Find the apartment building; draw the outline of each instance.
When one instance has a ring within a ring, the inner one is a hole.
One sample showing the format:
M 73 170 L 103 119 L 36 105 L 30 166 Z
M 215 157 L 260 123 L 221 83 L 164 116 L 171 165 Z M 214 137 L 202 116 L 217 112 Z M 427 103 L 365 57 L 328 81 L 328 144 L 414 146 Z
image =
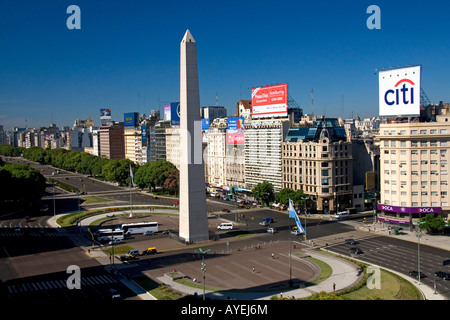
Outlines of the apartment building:
M 267 181 L 273 184 L 275 192 L 279 192 L 282 188 L 282 143 L 288 132 L 290 124 L 288 120 L 284 119 L 268 119 L 266 120 L 253 120 L 245 123 L 245 142 L 244 146 L 245 164 L 245 188 L 250 190 L 260 183 Z
M 352 145 L 351 141 L 347 135 L 344 127 L 340 125 L 338 119 L 326 118 L 318 118 L 312 127 L 291 128 L 282 144 L 282 187 L 294 190 L 302 190 L 309 198 L 306 205 L 308 209 L 326 213 L 338 211 L 353 207 L 353 168 Z
M 100 127 L 99 134 L 100 156 L 109 159 L 113 159 L 120 160 L 125 158 L 124 137 L 124 122 L 116 123 L 110 122 Z
M 450 115 L 436 115 L 436 122 L 409 122 L 380 124 L 380 133 L 376 136 L 379 141 L 380 153 L 380 202 L 377 207 L 381 212 L 380 220 L 408 225 L 427 213 L 441 213 L 450 210 L 448 193 L 449 189 L 450 121 Z

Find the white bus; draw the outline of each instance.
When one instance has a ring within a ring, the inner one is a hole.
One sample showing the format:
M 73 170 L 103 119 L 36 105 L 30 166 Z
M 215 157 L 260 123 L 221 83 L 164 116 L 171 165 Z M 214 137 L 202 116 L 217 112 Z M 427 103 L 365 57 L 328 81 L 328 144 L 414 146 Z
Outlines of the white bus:
M 96 231 L 97 241 L 102 242 L 117 240 L 124 240 L 124 231 L 120 229 L 110 230 L 112 229 L 100 229 Z
M 125 235 L 136 234 L 143 234 L 147 231 L 151 231 L 155 233 L 158 232 L 158 222 L 139 222 L 135 223 L 121 224 L 121 231 L 122 229 Z

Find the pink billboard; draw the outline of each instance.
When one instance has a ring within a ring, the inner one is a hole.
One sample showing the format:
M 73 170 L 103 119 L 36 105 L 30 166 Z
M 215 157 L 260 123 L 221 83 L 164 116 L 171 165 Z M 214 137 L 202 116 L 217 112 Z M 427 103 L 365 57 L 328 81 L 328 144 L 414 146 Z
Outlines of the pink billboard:
M 270 86 L 254 88 L 252 90 L 252 118 L 260 118 L 283 117 L 287 117 L 287 99 L 287 84 L 279 84 Z

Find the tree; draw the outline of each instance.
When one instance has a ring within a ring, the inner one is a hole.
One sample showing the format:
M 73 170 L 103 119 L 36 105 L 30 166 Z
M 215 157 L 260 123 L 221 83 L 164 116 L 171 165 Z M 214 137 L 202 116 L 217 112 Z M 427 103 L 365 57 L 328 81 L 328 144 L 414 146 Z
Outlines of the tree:
M 39 171 L 26 165 L 18 164 L 5 164 L 0 170 L 0 178 L 2 182 L 1 185 L 0 198 L 4 200 L 27 201 L 34 201 L 40 199 L 45 193 L 46 183 L 45 179 Z
M 252 191 L 253 195 L 262 202 L 265 202 L 267 206 L 269 206 L 269 202 L 276 200 L 275 199 L 273 184 L 265 181 L 263 183 L 259 183 Z
M 435 232 L 439 231 L 440 232 L 444 229 L 446 224 L 444 220 L 441 216 L 437 215 L 436 216 L 432 213 L 430 213 L 423 217 L 419 220 L 419 225 L 421 229 L 424 229 L 430 232 Z

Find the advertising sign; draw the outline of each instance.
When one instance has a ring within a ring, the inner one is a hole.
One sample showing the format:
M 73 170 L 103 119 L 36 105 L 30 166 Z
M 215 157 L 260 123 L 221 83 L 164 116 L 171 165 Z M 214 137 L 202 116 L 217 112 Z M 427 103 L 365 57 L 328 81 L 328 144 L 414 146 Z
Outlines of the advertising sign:
M 143 125 L 142 127 L 141 125 L 141 129 L 142 141 L 143 143 L 147 143 L 147 126 Z
M 287 111 L 288 113 L 287 104 L 288 100 L 287 89 L 287 84 L 279 84 L 270 86 L 254 88 L 252 90 L 252 118 L 260 118 L 283 117 L 287 117 Z
M 134 112 L 130 113 L 125 113 L 124 116 L 124 126 L 127 127 L 136 127 L 137 125 L 138 120 L 139 116 L 137 112 Z
M 421 66 L 411 66 L 413 67 L 398 68 L 379 72 L 379 115 L 381 116 L 420 115 L 420 93 L 421 71 Z
M 423 214 L 432 213 L 441 213 L 443 208 L 439 207 L 405 207 L 389 205 L 381 204 L 377 204 L 377 209 L 381 211 L 393 212 L 406 213 L 425 213 Z
M 107 109 L 100 109 L 100 119 L 111 119 L 111 109 L 109 108 Z
M 171 125 L 180 125 L 180 103 L 178 102 L 174 102 L 170 103 L 170 112 L 171 116 L 170 121 L 171 121 Z
M 242 117 L 230 117 L 232 118 L 228 118 L 227 123 L 228 123 L 227 130 L 227 142 L 231 144 L 243 144 L 244 142 L 244 118 Z
M 209 130 L 210 124 L 210 123 L 209 119 L 201 119 L 202 129 L 202 131 L 206 131 Z

